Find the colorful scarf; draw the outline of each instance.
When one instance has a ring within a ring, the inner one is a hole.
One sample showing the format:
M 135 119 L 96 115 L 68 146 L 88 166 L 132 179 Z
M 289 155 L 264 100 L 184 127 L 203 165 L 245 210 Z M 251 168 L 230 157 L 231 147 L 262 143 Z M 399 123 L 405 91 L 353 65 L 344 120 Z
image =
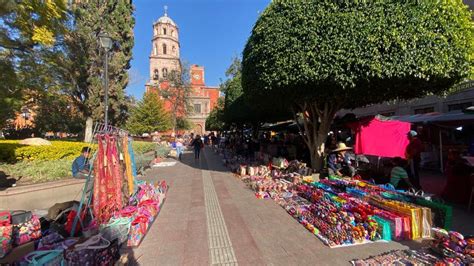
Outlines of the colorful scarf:
M 107 135 L 97 135 L 98 142 L 97 161 L 97 166 L 95 169 L 94 189 L 93 204 L 93 212 L 99 224 L 107 223 L 115 212 L 122 209 L 122 194 L 121 190 L 122 184 L 122 177 L 120 171 L 120 163 L 117 150 L 117 142 L 115 137 Z
M 132 195 L 134 191 L 134 177 L 132 174 L 132 166 L 130 153 L 129 142 L 128 137 L 124 137 L 123 140 L 123 150 L 125 166 L 125 174 L 127 179 L 129 196 L 130 195 Z

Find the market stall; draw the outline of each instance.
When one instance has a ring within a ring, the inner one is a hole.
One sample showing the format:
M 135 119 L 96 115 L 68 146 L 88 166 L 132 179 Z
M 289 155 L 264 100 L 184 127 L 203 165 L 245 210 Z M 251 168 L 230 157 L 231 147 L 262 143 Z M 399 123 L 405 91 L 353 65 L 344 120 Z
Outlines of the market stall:
M 441 202 L 436 201 L 424 195 L 407 191 L 395 190 L 391 185 L 376 185 L 366 181 L 349 179 L 319 180 L 314 176 L 310 175 L 311 171 L 305 164 L 298 161 L 288 161 L 283 158 L 274 158 L 271 164 L 263 164 L 233 155 L 230 151 L 222 150 L 223 162 L 230 168 L 238 173 L 238 177 L 252 189 L 257 199 L 270 199 L 276 202 L 309 231 L 329 247 L 334 248 L 388 241 L 432 239 L 434 232 L 441 230 L 449 230 L 452 223 L 452 207 Z M 464 262 L 469 261 L 473 262 L 472 251 L 467 251 L 464 241 L 460 247 L 455 249 L 458 259 Z M 422 254 L 433 262 L 442 262 L 447 258 L 442 251 L 433 249 Z M 403 253 L 393 255 L 407 259 L 410 255 Z M 454 231 L 447 235 L 457 235 Z M 422 251 L 412 251 L 417 254 Z
M 148 183 L 137 179 L 132 140 L 126 131 L 115 128 L 98 125 L 94 132 L 96 147 L 93 158 L 89 160 L 90 168 L 89 174 L 85 183 L 82 197 L 80 202 L 73 202 L 56 204 L 44 213 L 34 213 L 30 211 L 7 211 L 0 213 L 0 264 L 22 263 L 26 265 L 96 265 L 113 265 L 120 257 L 119 251 L 122 246 L 137 247 L 145 235 L 158 214 L 164 202 L 168 188 L 166 182 Z

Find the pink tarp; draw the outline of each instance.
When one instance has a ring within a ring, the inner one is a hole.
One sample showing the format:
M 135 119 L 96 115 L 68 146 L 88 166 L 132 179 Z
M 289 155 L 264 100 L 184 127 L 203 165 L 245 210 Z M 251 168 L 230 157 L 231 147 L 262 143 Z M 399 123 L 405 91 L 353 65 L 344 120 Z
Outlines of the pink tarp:
M 356 133 L 354 150 L 356 154 L 370 155 L 384 157 L 398 157 L 405 158 L 405 151 L 409 141 L 406 134 L 410 131 L 410 123 L 392 120 L 384 121 L 374 118 L 368 121 L 356 124 L 353 128 Z

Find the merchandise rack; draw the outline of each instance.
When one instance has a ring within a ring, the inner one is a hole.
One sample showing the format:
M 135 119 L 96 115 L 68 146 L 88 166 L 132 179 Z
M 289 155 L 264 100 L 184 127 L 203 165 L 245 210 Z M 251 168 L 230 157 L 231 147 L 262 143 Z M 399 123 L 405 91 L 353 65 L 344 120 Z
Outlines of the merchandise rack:
M 84 227 L 83 222 L 81 217 L 83 208 L 93 217 L 93 214 L 90 209 L 91 199 L 92 201 L 93 183 L 93 164 L 94 163 L 90 164 L 88 174 L 84 186 L 82 194 L 80 203 L 77 208 L 76 213 L 70 235 L 74 236 L 76 229 L 78 221 L 83 229 Z M 129 132 L 123 129 L 109 125 L 105 125 L 104 123 L 98 122 L 94 124 L 92 135 L 92 138 L 88 144 L 90 146 L 93 144 L 97 144 L 97 140 L 96 136 L 99 134 L 107 134 L 114 135 L 122 137 L 129 135 Z M 95 161 L 96 157 L 96 151 L 90 160 L 86 160 L 85 164 Z

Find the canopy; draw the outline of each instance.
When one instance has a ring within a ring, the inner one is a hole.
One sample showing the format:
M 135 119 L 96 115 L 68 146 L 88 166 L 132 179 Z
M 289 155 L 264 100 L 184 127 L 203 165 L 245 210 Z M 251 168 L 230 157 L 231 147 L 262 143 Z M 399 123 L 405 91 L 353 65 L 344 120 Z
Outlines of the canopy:
M 449 125 L 456 126 L 470 123 L 474 123 L 474 114 L 464 113 L 465 112 L 453 111 L 455 112 L 441 113 L 436 113 L 438 112 L 431 113 L 411 115 L 400 116 L 396 116 L 390 117 L 390 119 L 407 122 L 414 123 L 430 123 L 444 125 Z
M 411 124 L 407 122 L 392 120 L 382 120 L 377 117 L 366 120 L 351 124 L 352 129 L 355 131 L 355 139 L 354 152 L 357 154 L 361 154 L 385 157 L 398 157 L 405 158 L 405 151 L 409 141 L 406 134 L 410 131 Z

